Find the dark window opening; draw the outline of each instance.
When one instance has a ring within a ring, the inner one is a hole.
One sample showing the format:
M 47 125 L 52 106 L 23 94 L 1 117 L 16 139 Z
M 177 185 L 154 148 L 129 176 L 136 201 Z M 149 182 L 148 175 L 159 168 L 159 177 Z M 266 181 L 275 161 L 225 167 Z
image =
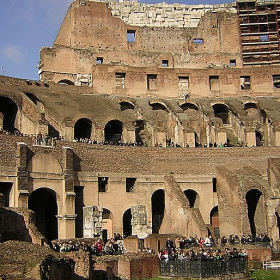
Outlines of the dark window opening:
M 259 131 L 255 131 L 256 142 L 256 146 L 263 146 L 263 143 L 262 138 L 263 138 L 261 133 Z
M 58 84 L 65 85 L 74 85 L 74 82 L 71 81 L 66 79 L 64 79 L 60 81 L 59 80 Z
M 135 108 L 135 107 L 132 103 L 128 102 L 124 102 L 126 101 L 120 103 L 121 111 L 130 110 L 134 110 Z
M 4 130 L 5 131 L 12 133 L 14 133 L 15 131 L 19 131 L 15 128 L 15 123 L 18 109 L 15 103 L 9 98 L 0 96 L 0 131 Z
M 36 96 L 30 93 L 25 93 L 25 94 L 33 103 L 37 105 L 38 100 Z
M 101 65 L 99 64 L 103 64 L 103 57 L 97 57 L 96 60 L 96 64 Z
M 245 104 L 244 105 L 244 110 L 253 109 L 257 109 L 256 103 L 249 102 Z
M 115 73 L 115 77 L 116 87 L 123 88 L 125 87 L 125 73 Z
M 209 79 L 209 83 L 210 89 L 211 91 L 220 90 L 220 85 L 219 76 L 210 76 Z
M 131 222 L 132 218 L 131 209 L 127 209 L 123 215 L 123 237 L 126 237 L 132 235 L 132 220 Z
M 164 67 L 168 67 L 168 60 L 162 60 L 162 66 Z
M 134 187 L 136 180 L 136 178 L 126 178 L 126 192 L 133 192 Z
M 212 178 L 212 180 L 213 192 L 217 192 L 217 183 L 216 178 Z
M 136 32 L 135 30 L 127 30 L 127 42 L 129 43 L 133 43 L 135 42 Z
M 280 74 L 278 75 L 273 75 L 273 87 L 276 88 L 280 88 Z
M 198 208 L 197 205 L 198 207 L 197 203 L 198 202 L 197 200 L 198 196 L 197 192 L 196 192 L 193 190 L 188 190 L 184 191 L 184 193 L 187 198 L 188 199 L 190 208 Z
M 163 104 L 157 103 L 153 103 L 149 105 L 152 107 L 152 110 L 157 110 L 166 111 L 167 113 L 167 109 Z
M 53 138 L 57 138 L 59 137 L 59 133 L 50 123 L 48 126 L 48 135 Z
M 234 59 L 230 60 L 230 65 L 231 67 L 235 67 L 236 65 L 236 61 L 237 60 Z
M 98 177 L 98 192 L 105 192 L 107 191 L 108 181 L 109 177 Z
M 0 206 L 1 207 L 9 207 L 10 195 L 12 188 L 13 183 L 4 182 L 0 182 L 0 194 L 2 194 L 3 195 L 2 200 Z M 1 199 L 1 195 L 0 197 Z
M 241 76 L 240 79 L 240 86 L 241 90 L 245 90 L 250 89 L 251 85 L 250 84 L 250 76 Z
M 190 103 L 185 103 L 179 106 L 185 111 L 196 111 L 196 112 L 198 111 L 198 107 L 194 104 Z

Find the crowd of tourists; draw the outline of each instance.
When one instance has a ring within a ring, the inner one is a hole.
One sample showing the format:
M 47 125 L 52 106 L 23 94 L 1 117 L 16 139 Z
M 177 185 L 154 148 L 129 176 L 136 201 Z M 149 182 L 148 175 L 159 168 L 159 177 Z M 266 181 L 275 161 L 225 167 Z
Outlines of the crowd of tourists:
M 114 238 L 109 238 L 105 243 L 100 237 L 96 240 L 90 241 L 81 241 L 77 240 L 73 241 L 72 240 L 65 242 L 67 241 L 62 241 L 58 240 L 52 242 L 52 249 L 56 251 L 57 252 L 63 253 L 64 252 L 79 251 L 81 250 L 85 252 L 89 252 L 94 255 L 98 256 L 105 255 L 117 255 L 122 254 L 127 251 L 126 250 L 122 237 L 119 235 L 114 235 Z

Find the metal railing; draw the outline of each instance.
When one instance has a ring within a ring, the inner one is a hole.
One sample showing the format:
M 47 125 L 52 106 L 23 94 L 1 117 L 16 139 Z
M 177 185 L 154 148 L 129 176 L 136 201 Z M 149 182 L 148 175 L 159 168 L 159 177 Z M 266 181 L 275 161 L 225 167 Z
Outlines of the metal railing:
M 238 257 L 234 258 L 232 257 L 227 259 L 207 260 L 170 260 L 168 261 L 164 260 L 160 260 L 160 275 L 165 276 L 174 276 L 197 277 L 201 278 L 204 277 L 220 276 L 239 273 L 248 276 L 248 257 Z

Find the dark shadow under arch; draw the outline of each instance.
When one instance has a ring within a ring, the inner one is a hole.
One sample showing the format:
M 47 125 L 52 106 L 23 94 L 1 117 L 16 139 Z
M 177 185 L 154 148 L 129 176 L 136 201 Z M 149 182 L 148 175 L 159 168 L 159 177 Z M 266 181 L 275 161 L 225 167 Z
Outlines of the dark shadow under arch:
M 189 189 L 187 190 L 185 190 L 184 193 L 187 198 L 188 199 L 190 208 L 198 208 L 198 202 L 197 197 L 198 199 L 198 193 L 196 191 Z
M 112 120 L 107 123 L 105 127 L 105 141 L 106 141 L 113 145 L 117 145 L 122 139 L 123 126 L 121 121 L 116 120 Z
M 56 201 L 56 196 L 55 192 L 49 189 L 41 188 L 32 192 L 29 197 L 28 204 L 28 208 L 32 210 L 36 213 L 36 219 L 35 223 L 39 231 L 50 241 L 58 238 L 58 224 L 56 216 L 58 213 L 58 209 Z
M 164 190 L 158 190 L 154 192 L 151 199 L 152 209 L 152 233 L 154 234 L 158 234 L 160 229 L 161 224 L 164 217 L 165 205 L 165 194 Z
M 75 123 L 74 128 L 74 138 L 77 139 L 86 138 L 90 139 L 91 135 L 92 127 L 92 123 L 89 119 L 85 118 L 81 118 Z
M 15 122 L 17 114 L 18 108 L 14 101 L 9 98 L 1 96 L 0 97 L 0 113 L 4 114 L 3 115 L 3 125 L 2 129 L 8 132 L 13 133 L 14 133 L 16 129 L 15 126 Z M 0 124 L 0 126 L 2 122 L 1 120 Z
M 229 110 L 227 106 L 223 104 L 217 104 L 213 105 L 213 106 L 215 117 L 220 118 L 222 120 L 223 124 L 229 124 Z
M 65 85 L 74 85 L 74 82 L 71 81 L 66 79 L 62 79 L 64 80 L 60 80 L 58 83 L 58 84 Z
M 126 237 L 132 235 L 132 223 L 131 219 L 132 219 L 131 209 L 130 208 L 124 212 L 123 217 L 123 236 Z

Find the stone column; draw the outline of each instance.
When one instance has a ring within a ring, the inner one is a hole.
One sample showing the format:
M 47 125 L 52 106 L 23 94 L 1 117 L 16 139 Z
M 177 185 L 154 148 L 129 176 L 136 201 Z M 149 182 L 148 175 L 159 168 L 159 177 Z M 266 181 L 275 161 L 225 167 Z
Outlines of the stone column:
M 132 222 L 131 220 L 132 228 L 132 235 L 137 235 L 138 238 L 143 239 L 149 235 L 150 234 L 152 234 L 152 229 L 151 225 L 148 225 L 147 220 L 146 206 L 142 205 L 135 205 L 131 207 Z
M 75 236 L 75 219 L 77 215 L 75 214 L 66 214 L 64 215 L 58 215 L 56 216 L 58 220 L 58 239 L 67 239 L 74 238 Z

